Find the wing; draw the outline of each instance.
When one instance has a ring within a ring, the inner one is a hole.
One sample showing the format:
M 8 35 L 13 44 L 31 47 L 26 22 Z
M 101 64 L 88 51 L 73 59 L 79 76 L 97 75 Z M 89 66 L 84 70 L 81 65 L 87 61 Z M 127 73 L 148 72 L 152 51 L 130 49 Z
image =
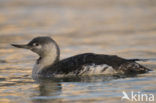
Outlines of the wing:
M 71 72 L 75 74 L 79 74 L 79 73 L 83 68 L 83 66 L 88 65 L 94 64 L 97 65 L 105 64 L 112 67 L 119 73 L 127 74 L 132 73 L 144 73 L 150 70 L 148 69 L 143 66 L 139 64 L 134 61 L 129 60 L 113 55 L 93 54 L 95 53 L 86 53 L 84 54 L 76 55 L 62 60 L 57 63 L 50 68 L 47 68 L 46 72 L 48 72 L 50 74 L 66 74 L 71 73 Z
M 84 68 L 81 68 L 85 65 L 89 65 L 93 64 L 98 65 L 105 64 L 111 66 L 116 69 L 119 68 L 120 65 L 126 61 L 126 60 L 117 56 L 111 55 L 113 56 L 108 55 L 98 54 L 88 53 L 84 53 L 86 54 L 82 54 L 74 56 L 64 59 L 57 63 L 55 65 L 53 68 L 57 68 L 55 70 L 56 73 L 60 73 L 64 74 L 63 73 L 67 74 L 71 72 L 73 72 L 77 74 L 78 74 L 78 72 L 82 69 Z

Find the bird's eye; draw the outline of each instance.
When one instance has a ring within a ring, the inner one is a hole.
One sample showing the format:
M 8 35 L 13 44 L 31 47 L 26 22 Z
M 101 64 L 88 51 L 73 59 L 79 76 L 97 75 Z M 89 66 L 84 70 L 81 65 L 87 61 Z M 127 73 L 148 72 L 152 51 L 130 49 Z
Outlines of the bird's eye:
M 33 43 L 33 46 L 39 46 L 39 44 L 37 43 Z

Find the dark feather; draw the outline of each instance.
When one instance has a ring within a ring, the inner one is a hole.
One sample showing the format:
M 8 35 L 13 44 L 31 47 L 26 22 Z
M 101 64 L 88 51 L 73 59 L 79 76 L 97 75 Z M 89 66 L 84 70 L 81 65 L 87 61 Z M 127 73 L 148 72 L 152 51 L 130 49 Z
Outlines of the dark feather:
M 110 66 L 118 72 L 126 74 L 131 73 L 144 73 L 150 70 L 143 66 L 142 66 L 134 61 L 130 60 L 127 60 L 114 55 L 110 55 L 96 54 L 90 53 L 86 53 L 84 54 L 76 55 L 62 60 L 55 64 L 50 68 L 44 69 L 43 74 L 45 73 L 45 75 L 52 74 L 67 74 L 73 72 L 74 72 L 75 75 L 80 73 L 79 72 L 84 68 L 81 68 L 85 65 L 89 65 L 93 64 L 98 65 L 105 64 Z

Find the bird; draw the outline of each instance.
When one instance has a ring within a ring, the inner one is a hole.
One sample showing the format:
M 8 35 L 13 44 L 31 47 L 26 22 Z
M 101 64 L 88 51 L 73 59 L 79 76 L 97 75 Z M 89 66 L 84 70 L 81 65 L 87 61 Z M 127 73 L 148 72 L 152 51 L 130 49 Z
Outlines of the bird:
M 40 36 L 33 38 L 29 43 L 25 44 L 10 44 L 15 47 L 20 48 L 28 49 L 38 54 L 39 56 L 39 58 L 37 59 L 35 64 L 32 70 L 32 77 L 34 78 L 47 77 L 55 77 L 74 76 L 92 75 L 107 74 L 133 74 L 139 74 L 147 72 L 151 70 L 136 62 L 139 61 L 144 61 L 147 59 L 127 59 L 120 57 L 116 55 L 110 55 L 91 53 L 85 53 L 79 54 L 60 60 L 60 49 L 58 45 L 55 40 L 48 36 Z

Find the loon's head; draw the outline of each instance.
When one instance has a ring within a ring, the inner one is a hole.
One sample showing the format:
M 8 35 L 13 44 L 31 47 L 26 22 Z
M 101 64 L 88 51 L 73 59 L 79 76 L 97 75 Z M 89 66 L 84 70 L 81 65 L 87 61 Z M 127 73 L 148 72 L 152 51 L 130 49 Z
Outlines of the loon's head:
M 36 53 L 41 57 L 45 57 L 53 54 L 54 57 L 61 55 L 60 54 L 59 48 L 57 44 L 52 38 L 45 36 L 39 36 L 41 37 L 37 37 L 32 40 L 27 44 L 21 44 L 23 45 L 19 44 L 21 45 L 17 44 L 10 44 L 15 47 L 20 48 L 28 49 Z
M 32 40 L 27 44 L 21 44 L 23 45 L 15 44 L 10 44 L 15 47 L 20 48 L 28 49 L 38 54 L 40 57 L 36 62 L 36 63 L 32 71 L 32 76 L 34 79 L 39 76 L 40 73 L 41 75 L 42 70 L 52 66 L 54 64 L 58 62 L 59 60 L 60 53 L 59 48 L 55 41 L 52 38 L 43 36 L 41 37 L 37 37 Z

